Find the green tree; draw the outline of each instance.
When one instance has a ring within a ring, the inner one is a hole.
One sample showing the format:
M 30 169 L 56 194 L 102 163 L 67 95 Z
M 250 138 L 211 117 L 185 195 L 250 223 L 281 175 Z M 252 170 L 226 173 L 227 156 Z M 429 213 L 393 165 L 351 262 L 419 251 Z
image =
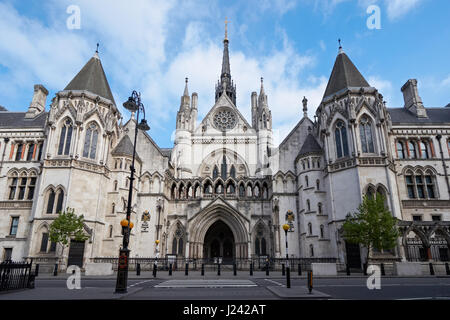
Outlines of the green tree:
M 84 241 L 89 238 L 84 231 L 84 219 L 83 215 L 78 216 L 75 214 L 75 210 L 71 208 L 67 208 L 65 212 L 60 212 L 58 218 L 55 219 L 50 226 L 49 233 L 50 240 L 54 243 L 59 243 L 62 247 L 61 257 L 63 257 L 64 250 L 69 244 L 71 239 L 78 241 Z
M 397 220 L 385 206 L 385 197 L 379 193 L 373 197 L 364 196 L 363 201 L 358 207 L 358 211 L 352 214 L 348 214 L 346 220 L 343 225 L 343 236 L 346 241 L 353 243 L 360 244 L 367 248 L 366 264 L 368 262 L 370 251 L 372 248 L 388 250 L 394 248 L 399 234 L 396 226 Z

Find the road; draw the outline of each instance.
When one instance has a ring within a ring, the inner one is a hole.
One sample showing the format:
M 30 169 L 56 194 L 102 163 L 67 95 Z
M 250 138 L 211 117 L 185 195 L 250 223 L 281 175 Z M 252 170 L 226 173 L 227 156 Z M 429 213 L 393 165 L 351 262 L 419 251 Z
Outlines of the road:
M 71 290 L 67 289 L 65 277 L 46 278 L 36 279 L 35 289 L 4 293 L 0 294 L 0 300 L 46 300 L 113 299 L 134 300 L 271 300 L 280 298 L 266 288 L 270 286 L 285 286 L 285 279 L 279 275 L 267 277 L 262 273 L 254 277 L 244 276 L 234 277 L 232 273 L 224 273 L 220 277 L 210 275 L 206 277 L 196 275 L 184 277 L 181 273 L 170 277 L 163 275 L 159 278 L 144 277 L 140 279 L 128 279 L 128 295 L 113 294 L 116 281 L 113 276 L 107 279 L 81 278 L 81 290 Z M 450 299 L 450 277 L 433 277 L 411 278 L 386 277 L 381 279 L 381 290 L 369 290 L 366 284 L 367 278 L 361 277 L 340 277 L 336 278 L 314 278 L 314 289 L 327 294 L 333 299 L 383 300 L 406 299 Z M 306 278 L 294 277 L 291 281 L 291 286 L 306 286 Z

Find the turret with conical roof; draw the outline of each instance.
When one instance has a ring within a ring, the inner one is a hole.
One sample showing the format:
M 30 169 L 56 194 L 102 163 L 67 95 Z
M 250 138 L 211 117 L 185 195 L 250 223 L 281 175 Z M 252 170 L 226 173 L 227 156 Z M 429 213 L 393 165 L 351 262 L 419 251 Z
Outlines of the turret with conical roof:
M 87 91 L 92 93 L 101 97 L 110 100 L 115 106 L 115 101 L 113 97 L 112 93 L 98 54 L 98 50 L 94 55 L 64 89 L 68 91 Z

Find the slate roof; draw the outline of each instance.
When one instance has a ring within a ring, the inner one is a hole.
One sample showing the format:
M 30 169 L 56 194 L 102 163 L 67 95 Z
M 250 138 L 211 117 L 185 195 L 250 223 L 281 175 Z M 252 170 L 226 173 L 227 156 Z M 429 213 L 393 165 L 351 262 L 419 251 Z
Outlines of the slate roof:
M 170 157 L 172 152 L 172 148 L 160 148 L 161 152 L 163 155 L 164 156 L 171 158 Z
M 413 113 L 405 108 L 388 108 L 388 111 L 391 117 L 392 123 L 397 124 L 407 124 L 411 123 L 426 124 L 435 124 L 450 123 L 450 108 L 426 108 L 428 118 L 419 118 Z
M 111 154 L 114 155 L 120 155 L 131 156 L 132 158 L 134 146 L 129 136 L 125 135 L 114 149 Z M 136 158 L 140 158 L 139 157 L 136 151 Z
M 303 145 L 300 150 L 299 155 L 303 155 L 314 152 L 322 152 L 322 148 L 321 147 L 316 140 L 312 134 L 308 134 Z
M 26 112 L 16 112 L 0 111 L 0 128 L 44 128 L 47 118 L 48 113 L 44 112 L 34 118 L 30 119 L 25 118 Z
M 324 96 L 324 98 L 334 94 L 344 89 L 354 87 L 370 87 L 369 83 L 365 79 L 347 55 L 342 51 L 338 55 L 335 62 Z
M 64 90 L 84 90 L 89 91 L 102 97 L 111 100 L 115 105 L 115 102 L 108 82 L 103 68 L 100 59 L 96 53 L 66 87 Z

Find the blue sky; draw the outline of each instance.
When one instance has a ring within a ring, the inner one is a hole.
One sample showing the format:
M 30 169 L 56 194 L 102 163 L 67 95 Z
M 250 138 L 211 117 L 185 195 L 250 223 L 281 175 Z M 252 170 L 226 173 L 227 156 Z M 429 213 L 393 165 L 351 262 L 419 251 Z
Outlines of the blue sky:
M 419 80 L 419 93 L 426 107 L 442 107 L 450 103 L 450 24 L 448 18 L 450 0 L 328 0 L 188 1 L 164 0 L 158 1 L 56 0 L 38 1 L 0 0 L 0 104 L 11 111 L 26 111 L 32 97 L 34 84 L 41 83 L 50 91 L 47 109 L 55 93 L 64 88 L 95 52 L 96 43 L 100 41 L 100 56 L 116 101 L 126 122 L 130 115 L 121 106 L 133 90 L 141 91 L 151 129 L 150 134 L 161 147 L 171 147 L 176 114 L 184 86 L 184 77 L 189 77 L 189 93 L 197 92 L 199 96 L 199 121 L 214 104 L 214 85 L 220 73 L 225 16 L 231 21 L 229 28 L 231 72 L 237 87 L 237 106 L 249 120 L 251 91 L 259 91 L 260 77 L 264 77 L 265 89 L 272 112 L 275 138 L 280 142 L 302 117 L 301 101 L 304 95 L 309 99 L 309 115 L 312 116 L 322 97 L 338 50 L 337 39 L 341 37 L 344 49 L 371 85 L 377 87 L 387 101 L 388 107 L 403 107 L 403 100 L 400 88 L 411 77 Z M 373 3 L 381 9 L 381 29 L 368 29 L 366 22 L 370 15 L 365 11 Z M 69 5 L 78 5 L 81 14 L 80 29 L 67 29 L 66 22 L 70 15 L 66 11 Z

